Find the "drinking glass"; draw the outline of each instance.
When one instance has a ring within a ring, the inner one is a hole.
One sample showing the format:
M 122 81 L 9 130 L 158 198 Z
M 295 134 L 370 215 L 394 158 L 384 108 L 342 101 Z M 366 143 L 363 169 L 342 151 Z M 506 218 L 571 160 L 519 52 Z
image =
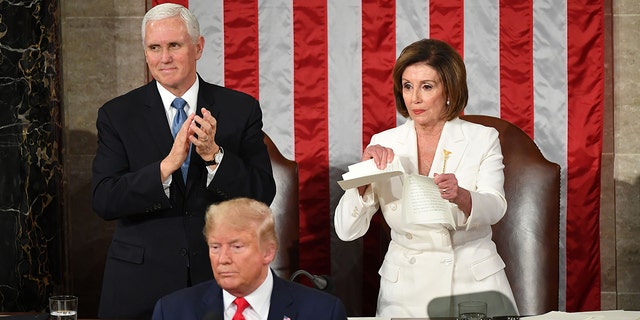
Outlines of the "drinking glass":
M 458 320 L 482 320 L 486 319 L 487 307 L 486 302 L 480 301 L 465 301 L 458 304 L 459 309 L 459 315 Z
M 78 298 L 72 295 L 59 295 L 57 296 L 53 296 L 49 298 L 50 319 L 55 320 L 77 320 L 77 316 Z

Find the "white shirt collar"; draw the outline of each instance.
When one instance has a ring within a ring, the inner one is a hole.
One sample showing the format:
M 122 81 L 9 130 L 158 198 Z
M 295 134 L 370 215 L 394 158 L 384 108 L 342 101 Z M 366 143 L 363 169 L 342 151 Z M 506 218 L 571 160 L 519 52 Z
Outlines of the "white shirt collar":
M 271 294 L 273 289 L 273 276 L 270 268 L 267 273 L 267 276 L 263 282 L 255 291 L 244 297 L 249 302 L 250 308 L 246 309 L 244 314 L 247 320 L 256 319 L 267 319 L 269 312 Z M 225 290 L 223 290 L 223 301 L 225 313 L 225 320 L 229 314 L 228 320 L 232 317 L 235 312 L 236 308 L 233 302 L 236 297 Z
M 169 124 L 171 124 L 174 116 L 176 112 L 176 109 L 171 107 L 171 104 L 176 97 L 159 83 L 156 80 L 156 84 L 163 103 Z M 199 88 L 199 80 L 197 77 L 196 80 L 192 86 L 184 93 L 182 97 L 187 103 L 187 109 L 184 111 L 189 115 L 196 112 L 197 104 L 197 99 Z

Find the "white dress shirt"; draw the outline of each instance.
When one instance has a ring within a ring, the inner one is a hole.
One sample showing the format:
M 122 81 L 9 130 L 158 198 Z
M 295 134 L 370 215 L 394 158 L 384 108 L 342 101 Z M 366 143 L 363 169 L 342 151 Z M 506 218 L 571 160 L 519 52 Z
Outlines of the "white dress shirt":
M 157 87 L 163 103 L 169 126 L 172 129 L 173 120 L 178 111 L 174 108 L 171 105 L 176 96 L 171 93 L 158 82 L 156 82 Z M 199 82 L 197 78 L 194 83 L 180 98 L 184 99 L 187 103 L 185 106 L 185 113 L 189 116 L 197 111 L 197 100 L 199 89 Z M 164 190 L 168 197 L 170 197 L 170 186 L 172 182 L 172 175 L 169 176 L 163 183 Z M 213 169 L 209 166 L 207 166 L 208 175 L 207 176 L 207 185 L 210 184 L 219 166 Z
M 269 312 L 271 294 L 273 287 L 273 274 L 268 270 L 266 279 L 255 291 L 244 297 L 250 305 L 244 310 L 243 314 L 246 320 L 267 320 Z M 225 320 L 231 320 L 237 308 L 233 301 L 237 298 L 225 290 L 223 290 L 223 303 L 225 308 L 224 317 Z

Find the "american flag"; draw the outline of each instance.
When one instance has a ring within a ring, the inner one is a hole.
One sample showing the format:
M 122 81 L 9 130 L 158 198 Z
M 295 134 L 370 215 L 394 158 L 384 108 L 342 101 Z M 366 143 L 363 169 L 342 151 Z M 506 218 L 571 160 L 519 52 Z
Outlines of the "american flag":
M 496 116 L 515 123 L 531 136 L 548 159 L 562 167 L 562 182 L 560 255 L 561 267 L 559 309 L 569 311 L 600 310 L 599 200 L 604 98 L 604 0 L 262 0 L 173 0 L 190 8 L 199 19 L 205 40 L 204 55 L 198 64 L 198 72 L 205 80 L 249 93 L 260 100 L 264 115 L 264 129 L 285 156 L 298 161 L 300 185 L 300 267 L 314 273 L 330 274 L 338 244 L 332 240 L 332 212 L 343 192 L 336 183 L 348 165 L 358 161 L 372 134 L 397 125 L 404 120 L 396 115 L 392 93 L 391 71 L 396 57 L 405 46 L 422 38 L 437 38 L 451 43 L 464 58 L 467 68 L 470 97 L 465 113 Z

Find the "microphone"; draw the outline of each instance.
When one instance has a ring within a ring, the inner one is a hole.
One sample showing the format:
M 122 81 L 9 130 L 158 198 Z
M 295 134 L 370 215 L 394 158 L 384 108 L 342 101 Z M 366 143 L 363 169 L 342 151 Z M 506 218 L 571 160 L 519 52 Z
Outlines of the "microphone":
M 329 279 L 327 276 L 321 275 L 323 276 L 313 275 L 308 272 L 304 270 L 297 270 L 291 275 L 290 280 L 290 281 L 294 281 L 299 275 L 303 275 L 307 277 L 307 278 L 311 280 L 315 288 L 316 288 L 323 291 L 329 291 L 330 287 L 329 284 Z

